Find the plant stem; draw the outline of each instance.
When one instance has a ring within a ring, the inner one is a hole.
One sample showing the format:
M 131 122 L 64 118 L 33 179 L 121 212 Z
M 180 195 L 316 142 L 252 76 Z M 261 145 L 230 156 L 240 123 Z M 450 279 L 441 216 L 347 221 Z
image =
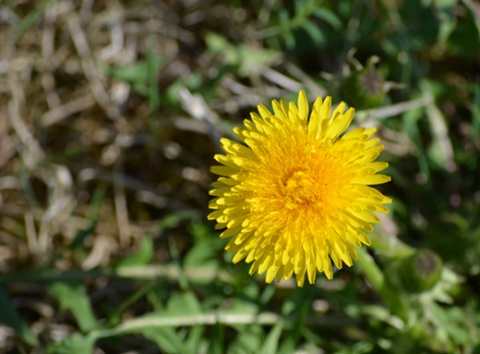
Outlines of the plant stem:
M 391 287 L 385 280 L 384 274 L 364 248 L 362 248 L 357 251 L 358 255 L 357 263 L 361 268 L 373 287 L 384 301 L 389 305 L 391 312 L 407 323 L 408 319 L 408 307 L 406 303 L 406 299 L 402 297 L 400 293 L 391 288 Z

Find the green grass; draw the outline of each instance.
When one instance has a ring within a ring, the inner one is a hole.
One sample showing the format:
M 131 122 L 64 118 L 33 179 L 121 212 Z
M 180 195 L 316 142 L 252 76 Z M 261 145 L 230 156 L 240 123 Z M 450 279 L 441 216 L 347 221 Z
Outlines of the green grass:
M 0 164 L 0 347 L 7 353 L 124 353 L 477 353 L 480 349 L 480 48 L 480 20 L 477 3 L 469 0 L 416 1 L 234 1 L 192 2 L 95 1 L 91 5 L 69 1 L 7 1 L 0 11 L 9 24 L 0 27 L 4 69 L 0 69 Z M 343 100 L 357 107 L 355 125 L 376 126 L 385 149 L 381 159 L 389 162 L 392 181 L 380 189 L 393 200 L 389 213 L 371 235 L 372 247 L 362 249 L 353 267 L 337 271 L 331 282 L 319 275 L 316 284 L 297 288 L 292 281 L 266 285 L 262 276 L 249 276 L 246 263 L 233 264 L 214 225 L 207 221 L 210 182 L 215 178 L 209 172 L 220 136 L 227 136 L 260 103 L 266 104 L 275 98 L 293 98 L 300 87 L 306 89 L 311 102 L 317 94 L 331 95 L 335 104 Z M 356 82 L 371 69 L 383 86 L 379 97 L 373 97 Z M 412 262 L 427 252 L 432 264 L 430 285 L 422 281 Z M 66 25 L 72 18 L 80 24 L 78 32 Z

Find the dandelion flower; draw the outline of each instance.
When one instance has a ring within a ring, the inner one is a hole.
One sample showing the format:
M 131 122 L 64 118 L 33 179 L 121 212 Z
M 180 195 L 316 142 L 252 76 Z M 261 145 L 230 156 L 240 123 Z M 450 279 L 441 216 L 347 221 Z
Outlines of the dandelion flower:
M 270 284 L 274 280 L 288 279 L 295 273 L 298 286 L 303 286 L 306 274 L 311 285 L 315 282 L 317 272 L 324 272 L 328 280 L 333 278 L 332 261 L 339 270 L 345 264 L 352 267 L 352 260 L 357 258 L 355 249 L 371 243 L 366 233 L 373 230 L 372 223 L 378 223 L 379 219 L 373 213 L 387 213 L 388 209 L 381 204 L 389 204 L 392 200 L 370 186 L 389 182 L 391 177 L 377 173 L 389 165 L 384 162 L 374 162 L 383 149 L 378 138 L 373 138 L 376 128 L 356 128 L 342 135 L 352 121 L 355 109 L 351 108 L 345 112 L 346 106 L 343 102 L 332 112 L 331 97 L 317 98 L 309 116 L 309 106 L 305 92 L 301 90 L 298 96 L 298 103 L 272 100 L 273 113 L 261 104 L 257 106 L 258 112 L 251 112 L 251 120 L 244 120 L 244 127 L 233 129 L 242 143 L 222 138 L 221 144 L 225 154 L 215 155 L 215 160 L 222 165 L 212 167 L 212 172 L 220 176 L 212 185 L 210 208 L 214 210 L 209 216 L 209 220 L 216 220 L 218 229 L 226 228 L 219 237 L 231 238 L 225 249 L 234 253 L 233 262 L 245 261 L 252 264 L 250 274 L 266 272 L 266 282 Z

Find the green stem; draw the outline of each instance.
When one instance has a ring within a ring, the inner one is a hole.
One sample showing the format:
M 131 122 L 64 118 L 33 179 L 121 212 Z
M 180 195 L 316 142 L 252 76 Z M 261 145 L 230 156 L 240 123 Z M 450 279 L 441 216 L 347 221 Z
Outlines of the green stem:
M 357 264 L 361 267 L 365 275 L 368 279 L 381 298 L 389 305 L 391 312 L 400 318 L 407 324 L 408 318 L 408 309 L 405 298 L 404 298 L 387 284 L 384 274 L 364 248 L 357 250 L 358 256 Z

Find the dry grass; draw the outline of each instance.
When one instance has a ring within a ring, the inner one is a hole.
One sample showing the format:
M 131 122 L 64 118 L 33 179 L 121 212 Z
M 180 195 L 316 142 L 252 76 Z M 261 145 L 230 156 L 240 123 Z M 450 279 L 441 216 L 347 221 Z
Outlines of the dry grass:
M 217 88 L 223 99 L 208 101 L 184 88 L 178 91 L 177 101 L 171 101 L 170 85 L 201 71 L 200 85 L 214 81 L 223 58 L 217 54 L 206 53 L 203 39 L 207 31 L 217 30 L 232 38 L 239 38 L 250 30 L 243 28 L 244 10 L 230 13 L 226 5 L 195 1 L 59 1 L 15 1 L 0 9 L 0 58 L 0 167 L 0 270 L 3 274 L 47 266 L 60 270 L 79 269 L 86 271 L 115 264 L 139 248 L 145 236 L 152 237 L 156 245 L 155 261 L 162 265 L 172 260 L 167 245 L 173 242 L 181 253 L 191 242 L 185 231 L 185 223 L 167 232 L 158 226 L 158 221 L 169 214 L 188 211 L 204 219 L 208 202 L 209 168 L 218 143 L 220 114 L 239 118 L 266 93 L 281 95 L 283 89 L 299 89 L 299 83 L 269 68 L 256 69 L 248 76 L 258 84 L 256 90 L 239 81 L 236 75 L 227 74 Z M 10 295 L 20 300 L 19 311 L 27 317 L 34 332 L 48 341 L 72 331 L 62 318 L 56 318 L 56 305 L 39 290 L 19 286 L 10 289 Z M 164 65 L 153 73 L 154 90 L 141 95 L 132 86 L 109 75 L 111 67 L 129 67 L 153 58 L 163 60 Z M 103 282 L 92 287 L 93 299 L 102 299 L 113 291 Z M 3 342 L 12 344 L 12 333 L 2 326 Z M 306 77 L 297 67 L 288 63 L 290 72 Z M 322 93 L 322 89 L 311 82 L 313 91 Z M 272 63 L 281 64 L 283 59 L 277 57 Z M 165 269 L 160 274 L 176 274 Z M 155 90 L 159 96 L 149 97 Z
M 1 108 L 2 124 L 1 128 L 2 202 L 2 237 L 5 249 L 1 265 L 3 272 L 46 262 L 57 247 L 72 242 L 77 232 L 88 227 L 88 212 L 94 190 L 104 187 L 106 194 L 99 211 L 98 224 L 89 242 L 89 254 L 81 265 L 85 269 L 108 263 L 110 258 L 120 256 L 150 230 L 155 220 L 170 212 L 205 205 L 208 180 L 207 162 L 193 155 L 194 143 L 209 146 L 202 123 L 196 130 L 179 128 L 173 122 L 178 119 L 190 119 L 162 106 L 156 114 L 152 114 L 147 102 L 124 83 L 106 76 L 108 66 L 127 66 L 145 57 L 148 50 L 153 50 L 167 59 L 172 74 L 181 75 L 193 64 L 180 60 L 180 52 L 191 50 L 197 43 L 194 34 L 178 28 L 175 23 L 175 10 L 162 3 L 127 8 L 115 1 L 89 2 L 59 1 L 42 11 L 26 3 L 15 8 L 16 13 L 38 13 L 36 20 L 22 33 L 23 22 L 10 9 L 3 9 L 3 16 L 11 22 L 3 26 L 0 35 L 2 45 Z M 67 253 L 56 261 L 64 267 L 72 261 Z M 149 127 L 151 121 L 158 122 L 159 128 L 153 134 Z M 164 75 L 159 74 L 159 89 L 165 89 Z
M 416 53 L 406 39 L 417 34 L 416 41 L 429 37 L 430 28 L 409 32 L 407 16 L 400 9 L 401 1 L 364 2 L 362 9 L 336 28 L 331 17 L 311 19 L 314 25 L 341 44 L 324 54 L 266 50 L 268 37 L 280 27 L 271 26 L 275 4 L 290 2 L 249 2 L 193 0 L 136 1 L 106 0 L 0 0 L 0 276 L 0 298 L 5 284 L 19 314 L 43 346 L 85 331 L 70 312 L 64 311 L 49 285 L 55 281 L 82 280 L 99 324 L 116 327 L 117 332 L 146 320 L 140 316 L 157 310 L 146 294 L 150 285 L 139 280 L 159 278 L 174 290 L 166 295 L 165 304 L 177 289 L 186 290 L 181 277 L 200 279 L 213 285 L 197 296 L 207 304 L 205 312 L 189 322 L 211 325 L 219 319 L 207 311 L 232 307 L 251 295 L 231 294 L 244 284 L 234 282 L 221 251 L 217 255 L 220 270 L 184 269 L 176 263 L 194 244 L 190 231 L 195 222 L 205 227 L 211 177 L 209 169 L 218 146 L 218 136 L 231 134 L 231 127 L 245 118 L 254 106 L 305 87 L 312 97 L 334 92 L 342 79 L 342 66 L 347 66 L 349 45 L 364 43 L 353 39 L 362 27 L 359 19 L 371 8 L 376 8 L 371 14 L 387 24 L 374 33 L 386 48 L 381 64 L 389 75 L 405 78 L 380 108 L 356 113 L 356 121 L 367 126 L 377 125 L 389 159 L 399 163 L 390 170 L 394 180 L 386 189 L 398 199 L 391 214 L 382 221 L 384 230 L 394 244 L 397 236 L 420 247 L 445 248 L 444 260 L 447 265 L 451 246 L 442 233 L 449 220 L 460 219 L 475 232 L 478 213 L 478 154 L 480 147 L 477 97 L 480 93 L 469 80 L 478 73 L 478 54 L 458 54 L 452 43 L 438 43 Z M 357 306 L 355 312 L 375 319 L 369 307 L 377 298 L 354 269 L 346 276 L 315 289 L 321 295 L 280 286 L 263 290 L 263 283 L 251 279 L 257 312 L 268 311 L 263 319 L 269 326 L 285 315 L 283 307 L 305 314 L 311 310 L 308 301 L 325 303 L 327 308 L 312 315 L 323 314 L 329 331 L 353 320 L 343 307 Z M 355 316 L 353 332 L 340 330 L 330 349 L 343 341 L 386 342 L 384 336 L 399 337 L 398 332 L 381 332 L 373 323 L 365 330 Z M 289 329 L 280 331 L 292 345 L 305 342 L 320 347 L 320 336 L 327 336 L 325 347 L 330 345 L 330 332 L 311 328 L 300 334 L 306 325 L 288 317 Z M 145 240 L 154 240 L 152 262 L 142 267 L 112 271 L 113 267 L 142 248 Z M 471 258 L 460 256 L 467 277 L 478 276 L 474 238 L 458 220 L 458 229 Z M 0 351 L 13 352 L 19 343 L 32 352 L 42 352 L 19 340 L 13 330 L 0 325 Z M 450 20 L 448 12 L 432 11 L 432 19 L 456 26 L 469 11 L 460 1 Z M 143 346 L 144 353 L 159 351 L 148 342 L 129 335 L 110 346 Z M 408 50 L 410 69 L 398 74 L 398 58 Z M 247 330 L 235 336 L 231 330 L 218 343 L 251 335 Z M 240 322 L 255 323 L 256 319 L 246 312 L 239 315 Z M 338 28 L 351 36 L 342 41 L 334 38 Z M 262 327 L 255 335 L 263 341 L 270 336 Z M 291 31 L 277 36 L 284 45 Z M 407 45 L 388 54 L 386 47 Z M 424 66 L 422 59 L 431 64 L 431 78 Z M 261 302 L 274 298 L 271 310 Z M 313 40 L 299 46 L 321 45 Z M 291 18 L 298 28 L 301 16 Z M 335 74 L 322 76 L 318 68 Z M 390 311 L 384 306 L 377 316 Z M 389 42 L 395 31 L 397 43 Z M 427 83 L 442 90 L 427 89 Z M 371 37 L 364 42 L 373 47 Z M 323 62 L 311 64 L 320 56 Z M 360 295 L 367 299 L 358 305 Z M 401 114 L 413 112 L 407 119 Z
M 126 67 L 146 58 L 150 52 L 162 57 L 168 63 L 156 75 L 159 91 L 164 92 L 174 80 L 203 66 L 208 72 L 208 63 L 200 52 L 201 45 L 195 32 L 195 16 L 206 16 L 201 2 L 161 2 L 67 1 L 37 2 L 14 1 L 10 7 L 1 7 L 0 47 L 0 167 L 0 272 L 6 273 L 50 265 L 62 270 L 78 267 L 85 270 L 113 264 L 136 249 L 145 235 L 151 235 L 159 246 L 155 259 L 162 264 L 171 259 L 165 246 L 165 235 L 157 226 L 158 220 L 171 213 L 188 210 L 205 213 L 210 178 L 208 170 L 214 146 L 209 139 L 207 122 L 193 120 L 179 109 L 173 109 L 163 101 L 155 112 L 143 96 L 133 91 L 131 86 L 106 74 L 110 66 Z M 18 306 L 33 322 L 32 327 L 37 334 L 53 338 L 56 324 L 49 323 L 63 320 L 52 316 L 56 310 L 48 297 L 34 298 L 31 289 L 16 287 L 11 294 L 22 303 Z M 189 242 L 184 232 L 178 231 L 174 238 L 181 250 Z M 80 256 L 70 247 L 74 241 L 82 243 L 84 255 Z M 13 334 L 2 328 L 2 332 L 8 338 Z

